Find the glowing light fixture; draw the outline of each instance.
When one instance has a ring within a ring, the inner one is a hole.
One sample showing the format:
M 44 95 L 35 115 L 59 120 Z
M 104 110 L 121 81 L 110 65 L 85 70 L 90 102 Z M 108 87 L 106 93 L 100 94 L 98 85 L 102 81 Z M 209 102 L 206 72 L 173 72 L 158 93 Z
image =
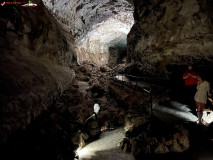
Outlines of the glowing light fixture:
M 203 124 L 207 126 L 211 123 L 213 122 L 213 111 L 208 109 L 204 109 L 203 114 L 202 121 L 203 119 Z

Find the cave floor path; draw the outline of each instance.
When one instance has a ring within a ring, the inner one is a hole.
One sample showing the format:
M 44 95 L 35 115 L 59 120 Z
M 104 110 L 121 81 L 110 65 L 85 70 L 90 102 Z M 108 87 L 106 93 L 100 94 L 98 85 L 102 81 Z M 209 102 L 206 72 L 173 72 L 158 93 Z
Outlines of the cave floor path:
M 102 133 L 99 139 L 88 144 L 82 149 L 78 152 L 79 154 L 79 159 L 82 160 L 135 160 L 134 156 L 130 154 L 124 153 L 118 145 L 119 141 L 123 138 L 124 134 L 124 129 L 122 128 L 111 131 Z

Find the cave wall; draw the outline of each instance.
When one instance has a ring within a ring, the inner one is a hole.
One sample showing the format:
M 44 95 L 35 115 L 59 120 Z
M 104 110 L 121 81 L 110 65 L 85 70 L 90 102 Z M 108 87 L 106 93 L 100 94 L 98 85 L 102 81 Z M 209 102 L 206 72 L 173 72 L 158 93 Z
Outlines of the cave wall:
M 125 0 L 86 0 L 88 1 L 82 0 L 63 0 L 65 1 L 57 0 L 43 0 L 44 3 L 50 11 L 52 13 L 53 13 L 57 20 L 69 28 L 70 32 L 75 38 L 77 40 L 79 40 L 86 36 L 88 32 L 94 29 L 98 24 L 119 13 L 120 12 L 132 12 L 133 7 L 128 3 L 132 3 L 132 0 L 127 1 Z
M 193 64 L 196 66 L 206 65 L 211 66 L 213 65 L 213 58 L 212 60 L 213 52 L 213 2 L 210 0 L 205 1 L 197 0 L 152 0 L 148 1 L 142 0 L 134 0 L 135 9 L 134 14 L 135 23 L 128 35 L 127 49 L 128 59 L 131 63 L 135 63 L 140 66 L 138 71 L 142 71 L 144 74 L 152 76 L 167 76 L 168 72 L 167 65 L 182 65 Z
M 67 33 L 66 28 L 61 27 L 55 20 L 43 5 L 42 1 L 35 1 L 39 5 L 34 8 L 28 7 L 26 8 L 19 5 L 6 5 L 0 9 L 0 142 L 5 141 L 10 134 L 18 129 L 25 128 L 33 118 L 37 117 L 42 111 L 47 109 L 58 96 L 72 83 L 75 76 L 72 66 L 74 66 L 76 62 L 76 56 L 73 48 L 73 38 Z
M 125 40 L 128 33 L 134 22 L 133 17 L 133 6 L 132 0 L 87 0 L 89 1 L 81 0 L 63 0 L 65 1 L 57 0 L 43 0 L 44 4 L 59 22 L 68 28 L 70 33 L 74 36 L 76 44 L 76 51 L 79 64 L 83 61 L 89 61 L 96 64 L 100 65 L 104 65 L 108 64 L 109 56 L 109 44 L 117 38 L 121 36 L 125 36 Z

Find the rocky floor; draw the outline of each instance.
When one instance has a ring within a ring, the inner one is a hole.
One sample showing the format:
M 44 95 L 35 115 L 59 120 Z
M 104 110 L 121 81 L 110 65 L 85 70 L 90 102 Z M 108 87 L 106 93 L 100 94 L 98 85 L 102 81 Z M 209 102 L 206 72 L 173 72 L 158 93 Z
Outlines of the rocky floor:
M 20 160 L 48 159 L 67 160 L 74 159 L 77 148 L 84 148 L 79 152 L 82 153 L 80 159 L 134 159 L 165 160 L 169 159 L 180 160 L 186 159 L 191 160 L 207 160 L 212 157 L 211 150 L 213 145 L 210 140 L 213 132 L 211 124 L 209 127 L 195 125 L 195 123 L 191 123 L 195 118 L 189 111 L 186 106 L 176 102 L 169 102 L 153 107 L 154 117 L 150 119 L 148 110 L 141 108 L 144 99 L 141 98 L 141 91 L 126 82 L 121 82 L 111 78 L 112 73 L 119 71 L 122 66 L 119 66 L 113 70 L 106 67 L 98 67 L 92 64 L 85 63 L 76 67 L 76 76 L 75 85 L 71 86 L 53 103 L 51 107 L 42 114 L 23 130 L 18 131 L 12 135 L 7 143 L 0 145 L 0 159 L 7 160 L 15 159 Z M 93 111 L 93 104 L 98 102 L 102 109 L 98 115 L 98 122 L 93 118 L 86 121 Z M 121 128 L 117 130 L 105 132 L 116 128 Z M 116 148 L 118 144 L 121 148 Z M 157 95 L 156 91 L 153 95 Z M 168 121 L 174 123 L 167 123 Z
M 125 153 L 124 153 L 118 145 L 119 141 L 121 140 L 124 135 L 124 131 L 123 128 L 118 129 L 113 131 L 107 132 L 102 133 L 99 139 L 87 145 L 82 149 L 78 151 L 79 156 L 79 160 L 125 160 L 133 160 L 135 159 L 133 155 Z
M 75 150 L 80 146 L 84 146 L 85 141 L 90 141 L 97 138 L 100 134 L 102 130 L 106 130 L 109 128 L 120 126 L 124 124 L 125 112 L 124 108 L 117 107 L 117 101 L 110 97 L 108 85 L 110 80 L 110 68 L 100 68 L 92 64 L 86 63 L 76 67 L 76 78 L 74 84 L 62 93 L 59 99 L 58 99 L 45 111 L 38 117 L 31 122 L 24 130 L 19 130 L 9 137 L 9 139 L 6 144 L 0 144 L 0 159 L 8 160 L 13 159 L 73 159 L 75 155 Z M 94 103 L 99 103 L 101 110 L 100 114 L 98 115 L 99 123 L 97 123 L 94 119 L 86 120 L 93 112 L 93 107 Z

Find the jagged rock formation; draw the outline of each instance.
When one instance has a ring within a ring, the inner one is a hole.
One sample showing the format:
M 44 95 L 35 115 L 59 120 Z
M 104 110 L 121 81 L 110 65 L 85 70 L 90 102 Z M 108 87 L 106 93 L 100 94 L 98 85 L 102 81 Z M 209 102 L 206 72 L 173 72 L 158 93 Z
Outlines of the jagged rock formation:
M 126 117 L 125 132 L 125 136 L 122 141 L 120 141 L 119 145 L 123 150 L 124 152 L 136 154 L 150 154 L 157 153 L 155 154 L 174 152 L 182 152 L 188 149 L 189 145 L 188 130 L 186 129 L 181 125 L 172 126 L 168 126 L 162 123 L 162 124 L 156 121 L 151 123 L 152 126 L 150 126 L 150 119 L 147 115 L 129 114 Z
M 102 65 L 103 59 L 104 52 L 98 51 L 101 47 L 93 48 L 99 43 L 95 43 L 97 37 L 105 37 L 100 43 L 106 45 L 106 47 L 112 47 L 111 51 L 113 56 L 111 57 L 112 67 L 125 56 L 126 35 L 133 22 L 132 15 L 133 8 L 131 4 L 126 1 L 115 1 L 111 2 L 106 0 L 100 3 L 97 0 L 90 3 L 86 3 L 82 1 L 47 1 L 46 5 L 52 13 L 49 13 L 41 1 L 36 2 L 38 5 L 35 9 L 18 6 L 6 5 L 1 9 L 0 22 L 0 47 L 1 54 L 0 76 L 1 80 L 0 82 L 1 94 L 0 92 L 1 103 L 0 117 L 1 140 L 5 140 L 9 134 L 17 129 L 26 127 L 33 118 L 37 117 L 42 111 L 47 109 L 58 96 L 62 94 L 65 89 L 71 84 L 75 75 L 71 68 L 76 63 L 77 57 L 74 50 L 78 49 L 74 41 L 84 37 L 90 31 L 97 27 L 96 32 L 103 21 L 102 28 L 104 30 L 105 21 L 110 20 L 108 24 L 109 31 L 108 36 L 102 36 L 103 32 L 97 35 L 91 43 L 87 40 L 90 36 L 82 43 L 90 45 L 91 52 L 96 51 L 103 54 L 89 54 L 93 55 L 90 59 L 85 52 L 78 52 L 87 57 L 83 60 L 87 59 Z M 121 26 L 118 30 L 111 30 L 112 26 L 111 22 L 115 23 Z M 109 59 L 104 59 L 104 65 L 105 63 Z M 118 57 L 116 53 L 122 53 Z M 55 14 L 53 19 L 51 14 Z M 58 23 L 54 18 L 58 18 Z M 124 31 L 119 31 L 122 27 Z M 70 6 L 73 6 L 70 12 Z M 70 33 L 76 38 L 74 39 Z M 62 19 L 65 18 L 66 22 Z M 107 42 L 103 41 L 107 39 Z M 105 70 L 104 66 L 102 69 Z M 67 7 L 66 9 L 62 7 Z
M 210 0 L 205 1 L 195 0 L 177 0 L 173 1 L 167 0 L 154 0 L 148 1 L 134 0 L 135 10 L 134 15 L 135 23 L 128 36 L 128 58 L 133 63 L 138 63 L 140 66 L 139 70 L 146 74 L 151 75 L 164 76 L 168 74 L 167 66 L 170 65 L 170 67 L 175 64 L 180 65 L 192 63 L 196 65 L 209 65 L 212 69 L 213 41 L 213 14 L 212 10 L 213 4 Z
M 99 65 L 103 65 L 108 64 L 108 66 L 113 67 L 115 66 L 115 63 L 120 62 L 126 55 L 126 41 L 127 35 L 130 29 L 134 22 L 133 19 L 133 8 L 132 3 L 125 0 L 112 0 L 114 1 L 106 0 L 99 1 L 97 0 L 87 1 L 79 0 L 81 1 L 73 0 L 60 1 L 58 0 L 43 0 L 45 4 L 50 11 L 56 17 L 58 21 L 64 25 L 69 28 L 71 34 L 75 37 L 76 43 L 76 51 L 78 55 L 78 61 L 79 63 L 83 61 L 88 60 L 93 62 Z
M 75 64 L 75 55 L 72 44 L 72 37 L 66 34 L 66 30 L 59 26 L 45 8 L 41 1 L 38 1 L 38 7 L 35 9 L 12 5 L 6 5 L 0 9 L 0 88 L 1 92 L 0 93 L 0 140 L 5 140 L 10 133 L 18 129 L 26 127 L 34 117 L 37 117 L 42 111 L 47 109 L 52 103 L 72 82 L 75 75 L 73 71 L 70 67 Z
M 54 153 L 53 157 L 47 158 L 70 159 L 74 157 L 73 151 L 79 146 L 83 146 L 86 140 L 99 134 L 101 129 L 107 130 L 124 124 L 126 112 L 137 112 L 141 115 L 131 115 L 127 117 L 126 136 L 121 145 L 124 150 L 134 153 L 139 152 L 152 153 L 181 152 L 189 148 L 188 134 L 182 127 L 172 128 L 172 132 L 167 133 L 157 138 L 149 135 L 149 124 L 146 111 L 142 106 L 141 91 L 127 83 L 111 79 L 112 73 L 123 72 L 123 67 L 119 66 L 113 70 L 105 66 L 97 66 L 107 64 L 111 68 L 125 60 L 126 54 L 126 36 L 133 23 L 132 14 L 133 6 L 125 0 L 96 0 L 92 1 L 74 0 L 43 0 L 50 11 L 48 12 L 41 0 L 36 8 L 20 8 L 20 6 L 6 6 L 0 10 L 0 121 L 0 147 L 4 148 L 1 142 L 6 140 L 9 135 L 20 129 L 27 128 L 26 130 L 18 132 L 21 136 L 30 135 L 35 132 L 42 137 L 38 143 L 34 140 L 32 145 L 36 144 L 31 151 L 37 153 L 42 153 L 45 149 L 41 147 L 45 143 L 50 149 L 49 154 Z M 128 37 L 128 58 L 132 62 L 126 70 L 130 73 L 139 73 L 155 76 L 165 76 L 174 69 L 173 64 L 180 65 L 192 62 L 200 65 L 206 63 L 208 67 L 212 65 L 212 41 L 213 37 L 212 30 L 212 2 L 209 0 L 205 2 L 193 0 L 183 1 L 179 0 L 171 1 L 159 0 L 143 1 L 135 0 L 135 23 Z M 85 121 L 93 111 L 93 106 L 96 102 L 100 104 L 102 110 L 99 115 L 99 123 L 92 119 Z M 153 94 L 156 98 L 151 101 L 157 103 L 165 97 L 157 88 Z M 36 124 L 28 125 L 34 119 Z M 21 159 L 29 159 L 30 154 Z M 44 110 L 48 110 L 43 115 L 39 117 Z M 41 140 L 48 137 L 46 142 Z M 51 147 L 53 141 L 56 145 Z M 41 125 L 44 119 L 45 124 Z
M 100 25 L 99 23 L 105 21 L 109 18 L 114 16 L 120 13 L 121 12 L 132 12 L 133 6 L 126 1 L 127 0 L 112 0 L 114 1 L 104 0 L 100 1 L 96 0 L 91 0 L 87 1 L 81 0 L 68 0 L 64 1 L 54 0 L 43 0 L 44 3 L 47 7 L 55 16 L 59 21 L 68 27 L 69 27 L 70 31 L 75 38 L 76 39 L 80 39 L 85 37 L 89 31 L 93 30 L 96 26 Z M 118 18 L 119 19 L 123 17 Z
M 124 125 L 124 121 L 126 110 L 125 106 L 123 106 L 124 102 L 122 104 L 112 95 L 113 89 L 109 89 L 109 84 L 112 83 L 110 76 L 112 74 L 112 70 L 106 67 L 100 67 L 86 62 L 80 66 L 74 66 L 76 76 L 72 85 L 71 85 L 65 90 L 61 96 L 56 99 L 51 106 L 50 106 L 38 116 L 30 122 L 25 129 L 16 131 L 9 139 L 6 144 L 7 145 L 0 143 L 0 149 L 1 157 L 5 156 L 8 159 L 49 159 L 47 158 L 58 159 L 74 159 L 75 153 L 78 147 L 80 148 L 84 147 L 86 143 L 98 137 L 102 131 L 110 130 L 119 126 Z M 98 115 L 98 124 L 94 117 L 87 119 L 93 112 L 93 107 L 94 103 L 98 103 L 101 107 L 100 113 Z M 35 106 L 35 110 L 38 110 L 39 108 Z M 21 106 L 16 105 L 21 109 Z M 13 126 L 9 123 L 8 125 Z

